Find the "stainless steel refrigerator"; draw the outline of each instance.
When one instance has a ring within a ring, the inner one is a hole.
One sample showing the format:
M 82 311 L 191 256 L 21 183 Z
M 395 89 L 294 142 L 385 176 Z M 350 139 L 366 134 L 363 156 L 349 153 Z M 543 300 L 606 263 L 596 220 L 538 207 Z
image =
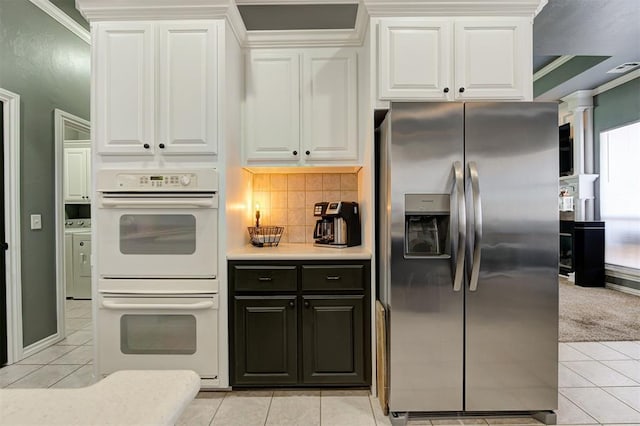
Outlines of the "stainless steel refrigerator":
M 557 406 L 558 348 L 558 127 L 557 104 L 514 102 L 478 103 L 393 103 L 381 127 L 378 149 L 378 206 L 377 253 L 381 299 L 387 310 L 389 411 L 396 412 L 540 412 L 549 423 Z

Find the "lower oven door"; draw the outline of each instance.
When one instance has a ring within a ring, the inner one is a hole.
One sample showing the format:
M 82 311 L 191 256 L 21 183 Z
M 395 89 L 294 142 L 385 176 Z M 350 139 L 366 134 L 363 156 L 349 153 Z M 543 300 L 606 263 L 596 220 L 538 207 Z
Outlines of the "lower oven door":
M 101 277 L 116 278 L 169 278 L 173 277 L 188 278 L 212 278 L 217 276 L 217 262 L 218 202 L 217 194 L 153 194 L 149 195 L 139 194 L 101 194 L 98 201 L 97 218 L 98 236 L 97 240 L 98 272 Z
M 124 369 L 188 369 L 196 371 L 202 378 L 218 378 L 218 294 L 176 295 L 157 295 L 103 294 L 99 294 L 99 305 L 97 323 L 98 369 L 101 375 Z

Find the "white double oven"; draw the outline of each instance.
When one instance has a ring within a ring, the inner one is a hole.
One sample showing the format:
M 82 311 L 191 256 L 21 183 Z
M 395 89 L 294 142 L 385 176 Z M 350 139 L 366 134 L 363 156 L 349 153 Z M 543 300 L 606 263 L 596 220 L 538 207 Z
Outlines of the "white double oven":
M 99 170 L 96 177 L 97 199 L 97 299 L 98 365 L 99 373 L 104 374 L 123 369 L 193 369 L 204 379 L 216 379 L 218 374 L 218 176 L 214 169 L 172 171 Z

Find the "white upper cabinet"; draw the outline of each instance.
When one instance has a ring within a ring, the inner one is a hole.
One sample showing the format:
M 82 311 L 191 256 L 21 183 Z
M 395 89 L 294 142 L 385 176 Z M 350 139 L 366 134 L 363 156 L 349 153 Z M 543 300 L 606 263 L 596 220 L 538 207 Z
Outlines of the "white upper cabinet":
M 381 19 L 379 26 L 379 98 L 385 100 L 532 100 L 532 24 L 528 18 L 509 17 L 505 18 L 444 18 L 440 19 L 402 18 Z
M 177 154 L 196 153 L 216 154 L 217 148 L 218 112 L 218 55 L 216 26 L 212 24 L 172 23 L 159 25 L 160 44 L 159 91 L 159 98 L 158 102 L 160 122 L 158 128 L 159 133 L 157 139 L 158 143 L 165 145 L 164 152 Z
M 95 96 L 94 101 L 96 116 L 94 120 L 98 153 L 124 154 L 152 153 L 154 142 L 154 107 L 155 103 L 154 62 L 154 32 L 151 24 L 128 22 L 98 24 L 96 46 L 94 46 Z
M 358 160 L 357 106 L 357 62 L 355 50 L 318 49 L 304 54 L 303 79 L 303 107 L 302 148 L 305 161 Z
M 96 42 L 94 59 L 95 75 L 96 146 L 99 154 L 153 155 L 182 154 L 216 154 L 218 142 L 219 84 L 219 24 L 211 21 L 185 21 L 165 22 L 112 22 L 96 24 Z
M 91 184 L 91 150 L 89 146 L 72 146 L 64 148 L 64 162 L 63 191 L 64 203 L 70 203 L 81 204 L 90 202 Z
M 455 94 L 458 99 L 503 99 L 528 100 L 532 99 L 532 46 L 531 23 L 526 19 L 480 21 L 474 20 L 457 20 L 455 24 Z
M 381 99 L 448 99 L 449 81 L 451 76 L 452 22 L 440 20 L 418 19 L 404 19 L 400 20 L 382 20 L 379 27 L 380 41 L 379 64 L 378 63 L 380 85 L 379 90 Z
M 246 113 L 247 119 L 245 147 L 247 160 L 272 160 L 297 162 L 299 158 L 300 126 L 300 58 L 298 53 L 278 51 L 280 52 L 250 52 L 246 74 Z
M 253 51 L 248 54 L 246 74 L 246 116 L 244 154 L 246 163 L 255 165 L 354 164 L 358 162 L 357 97 L 357 55 L 354 49 L 311 48 L 302 50 L 296 49 L 274 49 Z

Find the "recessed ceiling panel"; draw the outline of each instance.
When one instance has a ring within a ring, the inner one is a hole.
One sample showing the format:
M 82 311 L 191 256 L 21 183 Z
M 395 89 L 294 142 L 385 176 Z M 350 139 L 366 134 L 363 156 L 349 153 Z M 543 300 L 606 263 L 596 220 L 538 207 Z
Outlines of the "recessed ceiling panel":
M 279 4 L 277 5 L 237 5 L 248 32 L 249 31 L 307 30 L 354 29 L 358 4 Z

